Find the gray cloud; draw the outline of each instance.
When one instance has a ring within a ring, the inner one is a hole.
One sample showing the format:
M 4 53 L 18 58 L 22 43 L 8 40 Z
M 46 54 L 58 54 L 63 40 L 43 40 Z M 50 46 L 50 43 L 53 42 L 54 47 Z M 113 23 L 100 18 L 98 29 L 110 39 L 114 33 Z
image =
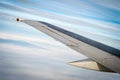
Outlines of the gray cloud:
M 37 3 L 32 2 L 28 0 L 17 0 L 17 3 L 18 2 L 19 2 L 32 5 L 37 5 Z M 16 1 L 16 0 L 13 0 L 15 1 Z
M 0 3 L 0 8 L 11 10 L 19 11 L 24 12 L 26 12 L 26 10 L 20 8 L 14 5 L 4 3 Z
M 32 44 L 28 42 L 17 40 L 5 39 L 0 38 L 0 44 L 11 44 L 24 47 L 37 48 L 44 49 L 46 49 L 39 46 Z
M 12 51 L 10 51 L 11 49 L 9 51 L 0 49 L 0 79 L 6 80 L 10 79 L 8 80 L 116 80 L 114 79 L 119 80 L 120 77 L 119 74 L 107 73 L 98 72 L 89 70 L 87 70 L 79 68 L 73 67 L 64 63 L 65 62 L 61 62 L 62 58 L 63 57 L 59 56 L 55 59 L 53 59 L 49 56 L 50 57 L 44 56 L 44 57 L 42 56 L 46 54 L 45 52 L 43 55 L 34 55 L 35 53 L 31 54 L 29 54 L 29 49 L 25 51 L 19 50 L 18 50 L 14 52 L 14 50 Z M 61 60 L 59 61 L 58 62 L 57 58 L 61 57 Z M 41 51 L 40 51 L 36 54 L 40 54 Z M 68 59 L 70 56 L 71 55 L 67 55 Z M 49 54 L 52 55 L 52 54 L 53 53 Z

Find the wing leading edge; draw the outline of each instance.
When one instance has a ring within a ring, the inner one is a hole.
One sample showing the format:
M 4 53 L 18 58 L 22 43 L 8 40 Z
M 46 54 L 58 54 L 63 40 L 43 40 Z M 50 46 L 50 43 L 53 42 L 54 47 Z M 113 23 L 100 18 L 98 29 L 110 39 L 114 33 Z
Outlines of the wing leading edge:
M 115 72 L 120 73 L 120 50 L 114 48 L 103 44 L 92 40 L 80 35 L 74 33 L 63 29 L 48 23 L 44 22 L 29 20 L 21 20 L 17 19 L 17 21 L 20 21 L 32 26 L 33 27 L 45 33 L 50 36 L 66 45 L 71 48 L 75 50 L 88 57 L 92 60 L 106 67 Z

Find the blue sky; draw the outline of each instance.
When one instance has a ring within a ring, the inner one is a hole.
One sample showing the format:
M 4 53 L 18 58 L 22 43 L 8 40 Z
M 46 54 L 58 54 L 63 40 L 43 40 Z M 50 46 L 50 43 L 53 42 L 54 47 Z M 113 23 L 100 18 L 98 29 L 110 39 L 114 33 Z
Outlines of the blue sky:
M 32 63 L 32 67 L 33 69 L 31 73 L 34 72 L 34 74 L 29 74 L 29 76 L 33 75 L 33 79 L 40 79 L 40 77 L 38 77 L 44 75 L 43 74 L 38 75 L 36 74 L 40 72 L 35 71 L 36 67 L 34 66 L 42 66 L 35 62 L 41 60 L 43 61 L 39 62 L 43 64 L 43 68 L 37 70 L 39 71 L 42 69 L 45 71 L 44 65 L 45 66 L 49 65 L 50 58 L 54 63 L 54 66 L 50 65 L 51 68 L 56 67 L 54 68 L 58 68 L 60 67 L 64 69 L 64 67 L 62 66 L 65 66 L 71 69 L 71 71 L 67 70 L 62 72 L 58 71 L 58 72 L 53 70 L 53 75 L 49 76 L 52 71 L 49 71 L 49 73 L 43 73 L 53 80 L 55 79 L 54 76 L 58 75 L 62 75 L 58 77 L 63 80 L 66 79 L 73 80 L 83 79 L 88 80 L 93 80 L 97 78 L 97 80 L 105 79 L 114 80 L 115 77 L 119 79 L 120 77 L 119 75 L 115 74 L 104 74 L 105 76 L 103 77 L 103 73 L 96 72 L 72 67 L 65 65 L 62 64 L 64 64 L 71 61 L 82 59 L 86 58 L 86 57 L 68 48 L 62 44 L 41 32 L 33 28 L 26 24 L 17 22 L 14 20 L 18 17 L 25 19 L 44 21 L 60 27 L 69 30 L 78 34 L 89 38 L 102 43 L 120 50 L 120 18 L 120 4 L 119 6 L 120 1 L 118 0 L 65 0 L 0 0 L 0 53 L 4 53 L 6 54 L 1 54 L 1 56 L 8 57 L 3 59 L 4 60 L 0 65 L 1 67 L 0 72 L 1 71 L 6 75 L 3 76 L 7 76 L 7 72 L 1 70 L 1 69 L 7 69 L 2 66 L 8 67 L 9 65 L 8 71 L 8 78 L 10 77 L 14 75 L 15 75 L 14 70 L 11 75 L 11 76 L 10 75 L 13 66 L 14 67 L 17 65 L 16 69 L 15 67 L 15 72 L 17 71 L 18 75 L 24 73 L 28 76 L 30 69 L 30 63 L 26 61 L 28 60 Z M 87 79 L 84 75 L 81 74 L 79 78 L 80 71 L 84 71 L 86 72 L 84 73 L 89 75 Z M 34 61 L 30 60 L 30 59 L 32 55 L 34 59 L 37 55 L 38 56 L 42 59 L 38 59 Z M 96 78 L 88 78 L 90 77 L 98 74 L 99 75 L 101 76 L 96 76 Z M 21 65 L 14 61 L 19 61 L 22 60 Z M 23 67 L 27 67 L 29 71 L 25 71 Z M 67 72 L 65 74 L 70 73 L 67 75 L 63 75 L 63 72 Z M 29 55 L 29 57 L 28 58 L 24 60 L 24 58 Z M 72 78 L 68 77 L 71 75 L 75 76 Z M 18 71 L 19 67 L 21 68 L 21 72 Z M 10 54 L 15 56 L 9 56 Z M 16 58 L 20 56 L 22 58 Z M 49 67 L 48 70 L 52 70 Z M 57 62 L 58 60 L 59 64 Z M 10 79 L 13 80 L 13 78 Z M 22 54 L 19 53 L 21 52 Z M 9 62 L 4 62 L 7 61 Z M 37 78 L 34 77 L 36 76 Z

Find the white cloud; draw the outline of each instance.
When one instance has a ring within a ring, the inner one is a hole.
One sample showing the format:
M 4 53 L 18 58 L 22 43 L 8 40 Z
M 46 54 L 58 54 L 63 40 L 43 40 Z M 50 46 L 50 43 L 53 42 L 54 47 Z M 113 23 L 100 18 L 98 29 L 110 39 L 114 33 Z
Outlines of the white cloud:
M 53 45 L 62 45 L 62 44 L 58 42 L 51 38 L 48 40 L 47 38 L 43 38 L 31 37 L 20 35 L 12 34 L 0 32 L 0 38 L 6 39 L 17 40 L 28 42 L 33 44 L 37 43 L 45 43 Z M 36 44 L 36 45 L 37 45 L 38 44 Z
M 10 44 L 12 45 L 8 44 L 10 45 L 6 44 L 1 44 L 0 46 L 9 51 L 9 50 L 12 51 L 10 50 L 15 51 L 22 51 L 24 52 L 22 53 L 27 52 L 30 54 L 35 55 L 33 54 L 37 53 L 37 55 L 42 55 L 39 53 L 45 53 L 44 55 L 50 56 L 54 55 L 52 56 L 60 56 L 65 57 L 65 55 L 71 55 L 80 57 L 80 55 L 82 59 L 84 56 L 82 56 L 82 55 L 67 47 L 59 42 L 54 40 L 55 39 L 49 39 L 41 38 L 31 37 L 33 38 L 26 36 L 22 36 L 13 34 L 1 33 L 0 34 L 0 38 L 5 39 L 15 40 L 27 42 L 44 48 L 46 49 L 35 48 L 23 47 L 22 45 L 22 47 L 18 45 L 14 45 Z M 49 54 L 53 53 L 52 54 L 52 55 Z

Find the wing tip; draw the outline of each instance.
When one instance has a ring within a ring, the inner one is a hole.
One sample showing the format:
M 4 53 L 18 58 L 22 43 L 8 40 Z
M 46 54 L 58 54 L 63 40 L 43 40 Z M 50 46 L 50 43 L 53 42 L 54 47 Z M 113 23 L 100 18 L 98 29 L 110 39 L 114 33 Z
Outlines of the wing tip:
M 20 22 L 24 19 L 18 18 L 16 18 L 17 23 L 18 22 Z

